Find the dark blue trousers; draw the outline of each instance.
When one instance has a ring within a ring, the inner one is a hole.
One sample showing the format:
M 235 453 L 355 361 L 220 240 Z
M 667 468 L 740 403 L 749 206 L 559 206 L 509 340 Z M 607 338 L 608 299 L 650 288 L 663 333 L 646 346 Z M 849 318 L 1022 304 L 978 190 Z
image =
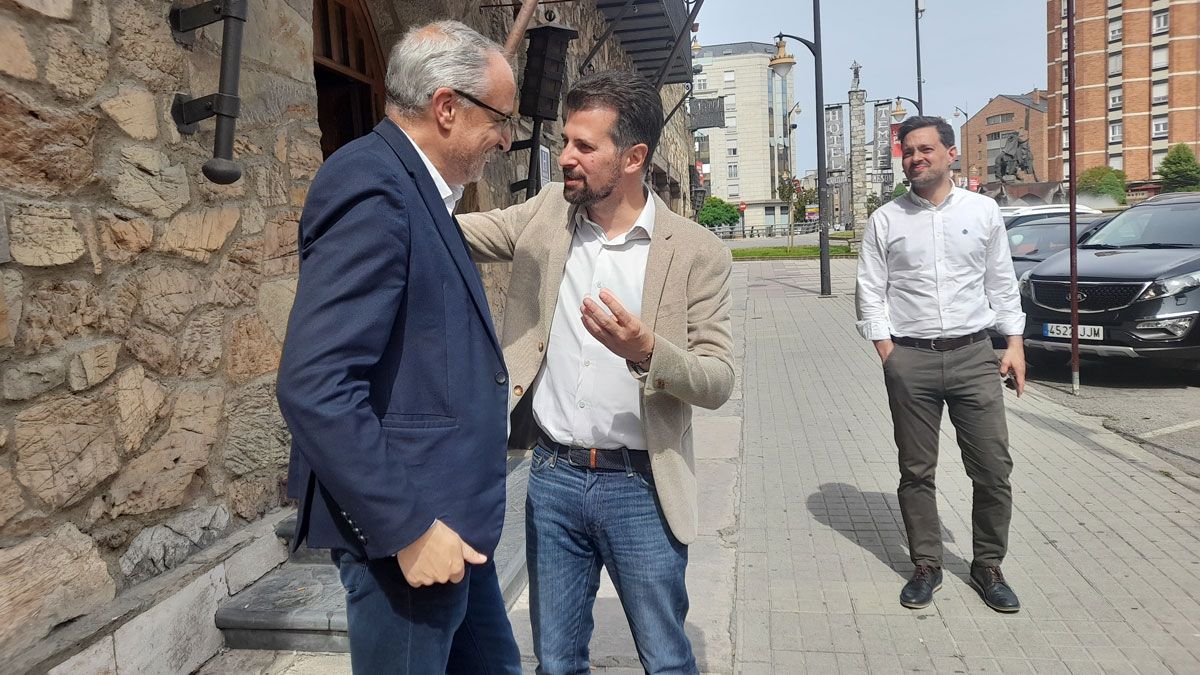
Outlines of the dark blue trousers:
M 354 675 L 409 674 L 520 675 L 520 657 L 503 600 L 494 563 L 490 561 L 482 566 L 469 566 L 462 582 L 415 588 L 409 585 L 394 558 L 363 561 L 344 551 L 335 551 L 334 555 L 346 593 L 347 615 L 352 666 Z

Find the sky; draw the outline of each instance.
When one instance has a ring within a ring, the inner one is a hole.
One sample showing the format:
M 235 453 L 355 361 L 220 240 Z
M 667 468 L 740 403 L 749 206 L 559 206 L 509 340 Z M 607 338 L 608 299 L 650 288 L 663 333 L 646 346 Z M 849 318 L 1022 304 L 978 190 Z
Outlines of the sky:
M 975 0 L 925 0 L 925 12 L 920 24 L 925 113 L 945 116 L 958 130 L 965 118 L 952 118 L 955 105 L 973 114 L 998 94 L 1021 94 L 1046 85 L 1046 0 L 1006 0 L 986 3 Z M 904 96 L 917 99 L 913 0 L 826 0 L 821 4 L 825 95 L 827 103 L 847 101 L 853 60 L 861 64 L 861 84 L 869 100 Z M 771 43 L 780 31 L 812 39 L 812 0 L 706 0 L 697 19 L 700 29 L 697 37 L 703 45 L 748 41 Z M 815 169 L 813 71 L 812 56 L 802 44 L 789 39 L 789 52 L 796 58 L 795 77 L 801 112 L 793 117 L 798 169 Z

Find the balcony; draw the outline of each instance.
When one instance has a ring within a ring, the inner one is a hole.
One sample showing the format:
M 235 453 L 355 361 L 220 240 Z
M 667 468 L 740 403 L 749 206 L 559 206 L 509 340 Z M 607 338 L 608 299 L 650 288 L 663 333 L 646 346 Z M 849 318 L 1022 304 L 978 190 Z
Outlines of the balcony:
M 687 24 L 688 10 L 684 0 L 633 0 L 633 7 L 626 11 L 614 30 L 614 35 L 631 58 L 639 72 L 649 78 L 654 77 L 670 54 L 675 39 Z M 692 81 L 692 63 L 689 45 L 691 34 L 689 30 L 683 36 L 683 42 L 665 79 L 666 84 L 688 83 Z M 622 14 L 626 0 L 597 0 L 596 5 L 610 23 Z

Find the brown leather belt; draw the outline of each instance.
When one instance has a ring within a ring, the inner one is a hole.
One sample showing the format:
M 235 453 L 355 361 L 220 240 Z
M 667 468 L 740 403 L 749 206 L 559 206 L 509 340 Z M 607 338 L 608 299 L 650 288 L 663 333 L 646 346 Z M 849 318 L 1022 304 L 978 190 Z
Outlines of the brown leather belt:
M 622 448 L 614 449 L 581 448 L 569 446 L 555 442 L 542 433 L 538 442 L 542 447 L 564 459 L 574 466 L 597 470 L 614 471 L 624 471 L 630 469 L 646 476 L 652 475 L 649 455 L 647 451 Z M 628 456 L 628 466 L 625 460 Z
M 954 350 L 989 339 L 988 333 L 984 330 L 973 334 L 950 338 L 919 339 L 900 336 L 893 336 L 892 341 L 896 344 L 904 346 L 941 352 Z

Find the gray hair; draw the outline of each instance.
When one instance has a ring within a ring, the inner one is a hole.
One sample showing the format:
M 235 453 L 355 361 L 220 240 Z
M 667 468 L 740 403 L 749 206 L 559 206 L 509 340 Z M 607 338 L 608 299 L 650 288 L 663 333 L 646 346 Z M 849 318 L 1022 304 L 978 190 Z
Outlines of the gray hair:
M 405 117 L 418 116 L 427 109 L 436 90 L 443 87 L 457 89 L 478 98 L 488 95 L 487 66 L 492 53 L 503 57 L 503 47 L 460 22 L 451 20 L 443 20 L 410 29 L 391 51 L 386 74 L 387 103 Z M 463 101 L 463 105 L 472 105 L 467 101 Z

